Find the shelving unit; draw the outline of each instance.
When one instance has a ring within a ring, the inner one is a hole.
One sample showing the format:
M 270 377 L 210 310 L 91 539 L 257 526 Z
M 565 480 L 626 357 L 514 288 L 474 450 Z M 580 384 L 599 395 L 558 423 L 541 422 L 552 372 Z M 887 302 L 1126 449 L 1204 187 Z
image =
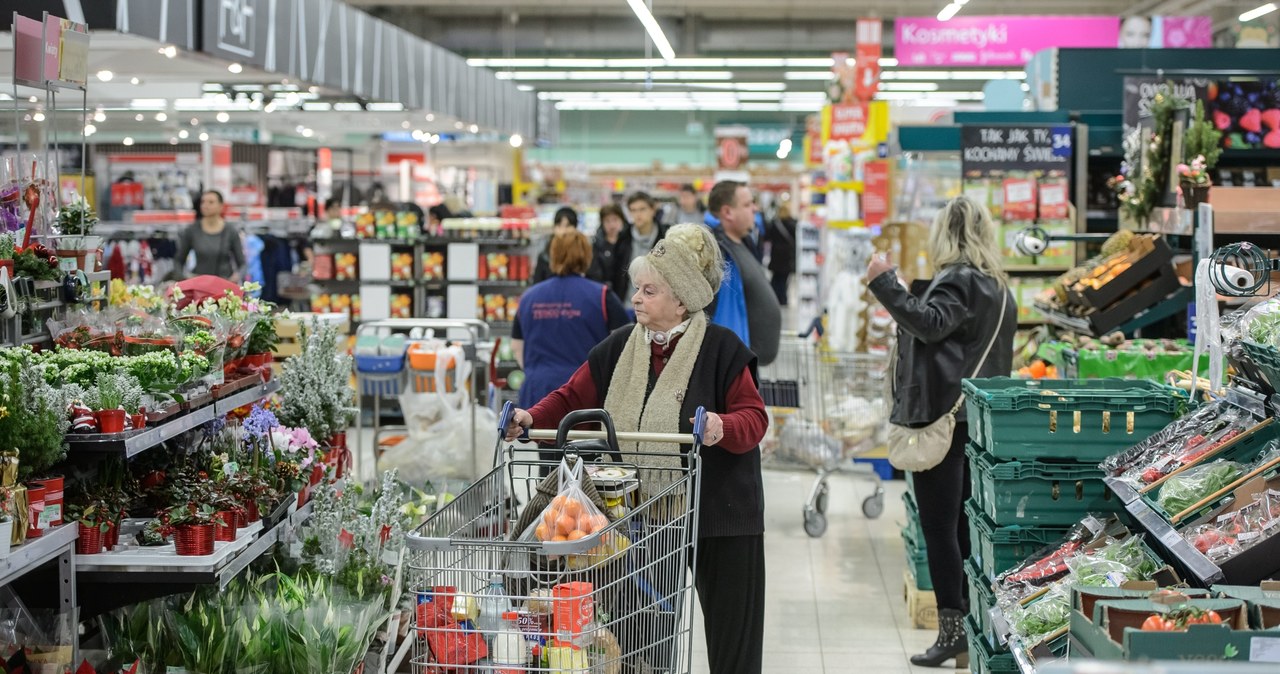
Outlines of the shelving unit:
M 287 519 L 264 531 L 261 520 L 241 530 L 235 541 L 215 543 L 215 551 L 213 555 L 186 557 L 175 555 L 172 544 L 155 548 L 131 547 L 125 550 L 78 557 L 78 574 L 81 581 L 113 584 L 141 582 L 192 585 L 214 584 L 223 589 L 251 564 L 278 543 L 284 541 L 312 515 L 312 503 L 293 512 Z M 135 520 L 124 524 L 124 531 L 137 531 L 146 520 Z
M 87 434 L 68 437 L 69 454 L 86 453 L 101 453 L 122 454 L 126 459 L 132 458 L 184 433 L 242 406 L 254 403 L 269 396 L 279 388 L 279 383 L 274 380 L 237 393 L 154 426 L 138 430 L 112 434 Z

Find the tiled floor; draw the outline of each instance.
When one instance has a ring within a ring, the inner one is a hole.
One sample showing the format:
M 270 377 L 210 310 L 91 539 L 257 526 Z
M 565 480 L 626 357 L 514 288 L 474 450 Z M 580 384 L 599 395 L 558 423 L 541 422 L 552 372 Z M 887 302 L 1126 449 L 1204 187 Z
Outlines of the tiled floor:
M 766 504 L 767 604 L 764 656 L 764 674 L 823 674 L 868 673 L 887 674 L 952 671 L 911 667 L 908 657 L 929 647 L 936 633 L 912 628 L 903 599 L 904 552 L 899 532 L 905 515 L 900 497 L 906 486 L 902 481 L 886 481 L 885 512 L 877 519 L 869 520 L 861 513 L 861 501 L 874 490 L 869 481 L 847 473 L 832 477 L 827 531 L 822 538 L 812 539 L 803 532 L 801 510 L 813 479 L 812 473 L 765 471 Z M 699 614 L 694 649 L 694 674 L 707 671 Z

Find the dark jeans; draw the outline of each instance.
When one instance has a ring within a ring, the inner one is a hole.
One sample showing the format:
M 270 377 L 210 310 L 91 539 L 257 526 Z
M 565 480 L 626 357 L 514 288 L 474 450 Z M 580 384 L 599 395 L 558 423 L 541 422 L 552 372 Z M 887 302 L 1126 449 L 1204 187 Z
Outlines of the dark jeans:
M 792 274 L 791 272 L 785 272 L 783 273 L 773 273 L 771 279 L 771 285 L 781 306 L 788 306 L 788 290 L 789 280 Z
M 939 465 L 927 470 L 913 473 L 914 492 L 920 513 L 921 525 L 927 550 L 928 562 L 938 609 L 946 608 L 967 611 L 967 581 L 962 562 L 971 554 L 967 516 L 964 511 L 964 501 L 971 496 L 970 469 L 965 453 L 965 445 L 968 439 L 968 423 L 957 423 L 951 445 L 945 458 Z

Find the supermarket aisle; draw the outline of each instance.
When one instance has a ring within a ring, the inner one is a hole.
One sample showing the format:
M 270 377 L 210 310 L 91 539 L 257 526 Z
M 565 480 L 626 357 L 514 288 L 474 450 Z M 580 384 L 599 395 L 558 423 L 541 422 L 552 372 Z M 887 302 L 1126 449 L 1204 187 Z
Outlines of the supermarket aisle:
M 860 501 L 872 491 L 868 482 L 847 474 L 832 477 L 828 530 L 822 539 L 811 539 L 802 531 L 800 510 L 812 480 L 812 473 L 766 471 L 766 548 L 769 573 L 764 658 L 765 674 L 845 674 L 873 672 L 884 674 L 951 671 L 911 667 L 907 658 L 931 645 L 935 632 L 911 629 L 902 596 L 905 559 L 899 530 L 905 518 L 901 498 L 906 483 L 899 481 L 886 482 L 886 511 L 878 520 L 867 520 L 860 512 Z M 706 673 L 705 648 L 700 625 L 695 638 L 694 674 Z

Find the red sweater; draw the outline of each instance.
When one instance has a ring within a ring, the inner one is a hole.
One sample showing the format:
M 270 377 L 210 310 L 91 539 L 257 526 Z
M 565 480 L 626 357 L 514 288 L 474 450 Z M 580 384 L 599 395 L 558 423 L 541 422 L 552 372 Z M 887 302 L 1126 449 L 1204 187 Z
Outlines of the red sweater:
M 745 368 L 733 382 L 725 398 L 730 409 L 718 414 L 723 421 L 724 436 L 717 446 L 734 454 L 745 453 L 756 447 L 763 438 L 768 425 L 768 420 L 764 403 L 749 369 Z M 604 402 L 588 366 L 585 362 L 563 386 L 551 393 L 529 410 L 535 428 L 556 428 L 567 414 L 576 410 L 602 408 Z M 665 348 L 651 342 L 651 362 L 656 374 L 660 375 L 667 361 L 667 356 L 679 340 L 679 335 Z

